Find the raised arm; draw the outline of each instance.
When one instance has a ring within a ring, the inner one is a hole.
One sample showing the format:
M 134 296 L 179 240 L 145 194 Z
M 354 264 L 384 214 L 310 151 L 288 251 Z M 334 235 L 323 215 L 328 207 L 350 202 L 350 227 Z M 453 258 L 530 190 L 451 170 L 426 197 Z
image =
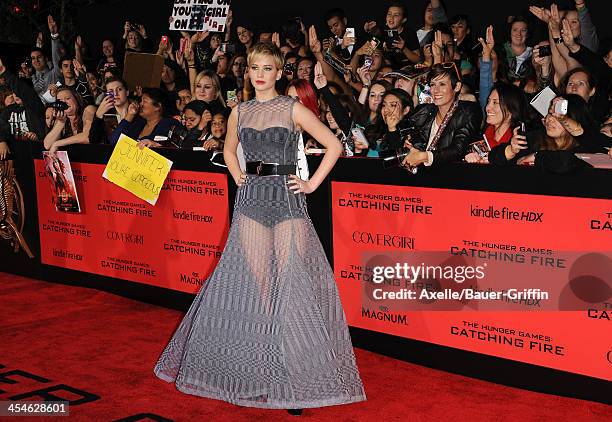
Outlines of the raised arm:
M 599 41 L 596 29 L 591 19 L 590 14 L 586 6 L 586 0 L 575 0 L 575 4 L 578 15 L 581 30 L 580 43 L 596 54 L 599 48 Z
M 441 4 L 440 0 L 431 0 L 433 23 L 434 25 L 440 23 L 446 23 L 448 20 L 444 9 L 441 5 Z
M 488 99 L 488 98 L 493 86 L 493 75 L 492 54 L 494 47 L 494 43 L 493 26 L 491 25 L 486 28 L 486 39 L 479 38 L 478 40 L 482 46 L 483 50 L 480 65 L 480 82 L 479 101 L 482 108 L 485 109 Z
M 350 131 L 352 121 L 347 111 L 336 96 L 332 94 L 327 85 L 327 79 L 323 73 L 320 63 L 316 63 L 314 70 L 314 83 L 316 87 L 322 95 L 339 127 L 344 133 L 348 135 Z
M 60 37 L 57 25 L 53 17 L 50 14 L 47 19 L 48 26 L 50 33 L 51 37 L 52 55 L 53 71 L 58 79 L 61 75 L 61 68 L 60 63 L 61 53 L 60 55 L 61 44 Z
M 83 43 L 82 38 L 80 35 L 76 38 L 74 47 L 75 51 L 75 59 L 80 63 L 85 63 L 84 59 L 83 58 Z
M 329 64 L 325 62 L 321 47 L 321 43 L 318 39 L 315 27 L 311 26 L 309 29 L 309 37 L 310 49 L 314 56 L 321 65 L 324 74 L 328 80 L 337 83 L 343 90 L 343 91 L 349 95 L 352 95 L 351 88 L 347 85 L 345 81 L 336 74 L 334 70 Z
M 231 8 L 228 11 L 228 15 L 226 21 L 226 26 L 225 31 L 224 40 L 226 43 L 230 41 L 231 37 L 231 30 L 233 19 L 233 12 Z

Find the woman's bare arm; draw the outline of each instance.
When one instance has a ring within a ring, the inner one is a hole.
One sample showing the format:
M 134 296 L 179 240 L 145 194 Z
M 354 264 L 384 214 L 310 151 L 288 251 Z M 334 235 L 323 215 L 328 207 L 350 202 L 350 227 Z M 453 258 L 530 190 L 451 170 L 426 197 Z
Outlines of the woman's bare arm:
M 313 137 L 318 142 L 326 148 L 326 152 L 317 170 L 311 177 L 309 181 L 313 191 L 317 188 L 329 174 L 342 152 L 342 147 L 336 136 L 308 109 L 300 103 L 295 103 L 293 110 L 293 118 L 295 123 Z

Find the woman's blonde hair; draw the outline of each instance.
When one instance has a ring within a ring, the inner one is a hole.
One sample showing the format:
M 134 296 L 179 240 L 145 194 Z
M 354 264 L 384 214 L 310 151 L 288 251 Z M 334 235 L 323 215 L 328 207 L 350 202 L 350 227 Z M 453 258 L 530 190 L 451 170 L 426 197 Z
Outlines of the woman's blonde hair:
M 221 90 L 221 86 L 219 78 L 217 74 L 212 69 L 207 69 L 197 74 L 195 80 L 194 89 L 203 77 L 209 77 L 211 80 L 214 89 L 216 93 L 215 98 L 221 102 L 223 106 L 226 106 Z M 195 92 L 193 92 L 194 98 L 195 96 Z
M 282 69 L 284 64 L 284 60 L 283 55 L 280 50 L 275 44 L 271 43 L 267 43 L 259 42 L 253 46 L 251 50 L 248 55 L 247 60 L 249 67 L 258 57 L 267 55 L 272 57 L 275 65 L 278 70 Z

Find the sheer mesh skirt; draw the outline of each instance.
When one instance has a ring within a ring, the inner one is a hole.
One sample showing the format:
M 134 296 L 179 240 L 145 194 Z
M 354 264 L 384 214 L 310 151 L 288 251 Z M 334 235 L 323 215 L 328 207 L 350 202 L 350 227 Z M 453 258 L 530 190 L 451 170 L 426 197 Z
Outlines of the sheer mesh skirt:
M 166 381 L 175 382 L 177 389 L 187 393 L 217 399 L 244 406 L 268 408 L 306 408 L 347 403 L 365 400 L 365 395 L 356 365 L 352 345 L 332 271 L 307 213 L 303 194 L 294 195 L 287 187 L 285 176 L 267 177 L 249 176 L 247 183 L 238 189 L 233 219 L 224 251 L 218 265 L 197 296 L 155 367 L 155 374 Z

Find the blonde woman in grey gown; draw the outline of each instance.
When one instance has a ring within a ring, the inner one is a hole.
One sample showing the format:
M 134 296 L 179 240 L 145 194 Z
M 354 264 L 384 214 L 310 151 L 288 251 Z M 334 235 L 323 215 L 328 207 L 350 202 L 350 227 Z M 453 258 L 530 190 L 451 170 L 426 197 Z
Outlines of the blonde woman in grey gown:
M 350 337 L 333 274 L 307 212 L 305 194 L 313 192 L 330 172 L 342 151 L 340 142 L 308 109 L 292 98 L 278 95 L 274 84 L 282 75 L 283 58 L 279 50 L 272 44 L 257 44 L 248 56 L 249 76 L 256 92 L 255 99 L 239 104 L 230 114 L 224 150 L 225 161 L 238 188 L 232 222 L 225 248 L 216 268 L 200 291 L 160 358 L 154 370 L 156 375 L 186 393 L 225 401 L 243 406 L 266 408 L 299 409 L 344 404 L 366 400 L 365 394 L 356 364 Z M 296 176 L 298 134 L 303 128 L 327 149 L 319 167 L 307 182 Z M 241 172 L 236 153 L 238 142 L 242 145 L 247 163 L 247 172 Z

